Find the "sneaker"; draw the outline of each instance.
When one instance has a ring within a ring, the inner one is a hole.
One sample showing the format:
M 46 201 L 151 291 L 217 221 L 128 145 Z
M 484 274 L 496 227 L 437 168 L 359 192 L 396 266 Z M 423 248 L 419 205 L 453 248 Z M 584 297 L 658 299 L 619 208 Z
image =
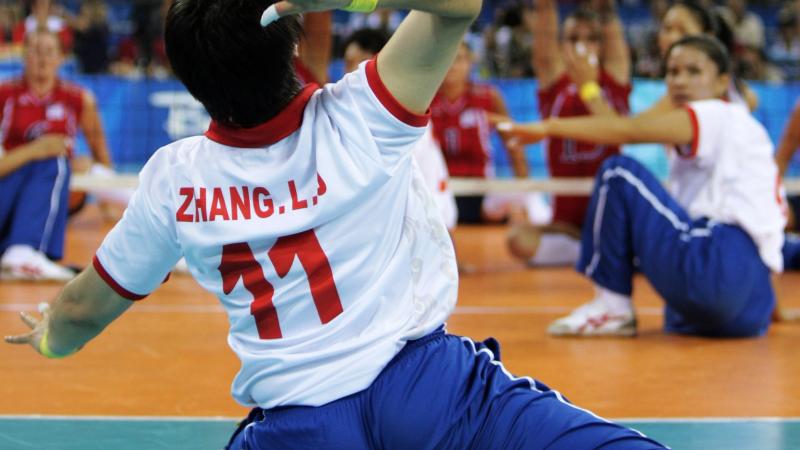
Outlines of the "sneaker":
M 4 256 L 0 265 L 0 279 L 5 280 L 32 281 L 60 281 L 64 282 L 69 281 L 75 277 L 76 273 L 69 269 L 49 260 L 43 253 L 31 249 L 24 251 L 16 251 L 13 257 L 9 257 L 8 252 Z
M 557 319 L 548 328 L 548 333 L 555 336 L 622 336 L 631 337 L 636 335 L 637 328 L 635 316 L 633 310 L 623 311 L 613 311 L 603 303 L 596 299 L 579 307 L 567 316 Z

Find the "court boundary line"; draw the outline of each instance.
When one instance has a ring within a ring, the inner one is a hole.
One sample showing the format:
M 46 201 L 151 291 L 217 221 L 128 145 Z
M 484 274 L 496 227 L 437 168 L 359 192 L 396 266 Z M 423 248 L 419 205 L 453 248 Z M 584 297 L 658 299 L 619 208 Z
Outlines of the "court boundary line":
M 77 415 L 73 416 L 67 415 L 11 414 L 0 414 L 0 421 L 11 420 L 76 421 L 107 421 L 111 422 L 120 421 L 142 422 L 151 421 L 174 422 L 218 422 L 241 421 L 244 416 L 146 416 L 127 416 Z M 764 416 L 760 417 L 670 417 L 666 418 L 640 417 L 605 418 L 616 422 L 661 423 L 800 423 L 800 417 L 787 417 Z

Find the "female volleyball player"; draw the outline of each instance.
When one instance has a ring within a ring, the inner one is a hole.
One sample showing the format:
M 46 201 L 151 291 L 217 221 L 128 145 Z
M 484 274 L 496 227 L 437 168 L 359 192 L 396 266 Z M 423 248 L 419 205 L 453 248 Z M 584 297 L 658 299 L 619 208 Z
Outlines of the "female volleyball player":
M 633 273 L 641 270 L 666 302 L 665 328 L 670 332 L 716 336 L 755 336 L 766 332 L 776 300 L 769 275 L 782 271 L 783 228 L 786 222 L 772 144 L 765 130 L 742 105 L 724 101 L 730 81 L 730 61 L 725 47 L 714 38 L 698 35 L 681 39 L 668 50 L 666 79 L 670 101 L 680 108 L 628 118 L 608 117 L 553 119 L 522 125 L 507 124 L 499 127 L 529 143 L 554 136 L 613 144 L 653 142 L 674 144 L 676 157 L 670 171 L 670 194 L 648 170 L 629 157 L 619 156 L 608 159 L 600 169 L 582 234 L 581 255 L 576 268 L 594 281 L 597 294 L 593 300 L 553 323 L 548 332 L 557 335 L 635 335 L 636 323 L 631 301 Z
M 183 139 L 158 150 L 142 170 L 139 187 L 123 217 L 105 239 L 91 266 L 66 287 L 41 321 L 23 314 L 33 331 L 6 341 L 31 345 L 45 356 L 60 357 L 78 350 L 139 299 L 156 289 L 182 254 L 198 283 L 217 296 L 231 320 L 228 342 L 242 362 L 231 391 L 238 402 L 255 408 L 250 421 L 232 440 L 229 449 L 366 448 L 647 449 L 664 448 L 636 432 L 608 422 L 565 402 L 560 394 L 531 379 L 512 377 L 495 358 L 491 343 L 483 344 L 445 333 L 442 325 L 456 304 L 457 273 L 453 248 L 439 213 L 412 160 L 411 149 L 427 128 L 428 116 L 424 114 L 457 51 L 464 34 L 481 9 L 481 0 L 382 0 L 383 7 L 413 9 L 380 53 L 333 85 L 300 87 L 292 63 L 299 27 L 297 12 L 346 8 L 369 12 L 377 6 L 377 0 L 295 0 L 269 6 L 259 27 L 258 17 L 269 3 L 259 0 L 177 0 L 172 4 L 165 23 L 165 42 L 171 65 L 188 90 L 203 103 L 213 119 L 206 135 Z

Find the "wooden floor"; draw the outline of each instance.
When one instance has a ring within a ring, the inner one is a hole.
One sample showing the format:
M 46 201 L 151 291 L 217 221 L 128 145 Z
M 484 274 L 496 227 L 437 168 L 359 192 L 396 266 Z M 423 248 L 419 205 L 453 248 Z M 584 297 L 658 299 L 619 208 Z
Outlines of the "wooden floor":
M 477 273 L 461 277 L 459 307 L 448 323 L 448 331 L 480 339 L 493 335 L 501 341 L 503 362 L 515 374 L 532 376 L 559 390 L 573 402 L 606 417 L 800 417 L 800 365 L 796 348 L 800 338 L 800 324 L 776 324 L 763 339 L 717 340 L 664 335 L 661 329 L 661 304 L 645 280 L 637 280 L 635 298 L 640 320 L 640 336 L 632 339 L 558 339 L 545 335 L 546 324 L 588 299 L 592 292 L 589 282 L 569 269 L 526 269 L 506 255 L 502 228 L 462 228 L 455 235 L 460 260 L 477 266 Z M 0 344 L 0 414 L 220 416 L 239 416 L 245 412 L 229 396 L 229 385 L 239 365 L 226 343 L 227 321 L 215 298 L 202 291 L 190 277 L 175 276 L 148 299 L 139 303 L 76 356 L 58 361 L 45 360 L 28 348 Z M 5 335 L 25 330 L 16 313 L 21 309 L 32 311 L 37 303 L 53 297 L 60 286 L 0 282 L 0 328 Z M 71 223 L 66 261 L 86 266 L 108 228 L 91 208 Z M 800 307 L 800 274 L 786 274 L 775 281 L 781 302 L 791 308 Z

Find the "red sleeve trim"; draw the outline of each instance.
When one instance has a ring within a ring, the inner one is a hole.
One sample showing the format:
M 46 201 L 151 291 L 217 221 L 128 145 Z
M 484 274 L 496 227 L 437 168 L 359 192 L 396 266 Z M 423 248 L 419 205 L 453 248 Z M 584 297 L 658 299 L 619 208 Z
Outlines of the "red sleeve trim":
M 692 158 L 696 157 L 699 148 L 700 132 L 699 122 L 696 113 L 691 106 L 687 106 L 686 109 L 689 115 L 692 127 L 692 139 L 690 147 L 690 150 L 688 154 L 683 154 L 679 151 L 679 155 L 685 158 Z
M 417 114 L 410 111 L 395 98 L 381 80 L 377 70 L 376 57 L 367 62 L 366 67 L 366 74 L 368 83 L 371 89 L 384 107 L 397 119 L 411 126 L 418 127 L 426 127 L 430 118 L 430 109 L 423 115 Z
M 146 297 L 148 295 L 141 295 L 130 292 L 117 283 L 110 275 L 102 265 L 96 255 L 93 257 L 93 266 L 102 279 L 119 295 L 127 299 L 134 301 L 140 300 Z

